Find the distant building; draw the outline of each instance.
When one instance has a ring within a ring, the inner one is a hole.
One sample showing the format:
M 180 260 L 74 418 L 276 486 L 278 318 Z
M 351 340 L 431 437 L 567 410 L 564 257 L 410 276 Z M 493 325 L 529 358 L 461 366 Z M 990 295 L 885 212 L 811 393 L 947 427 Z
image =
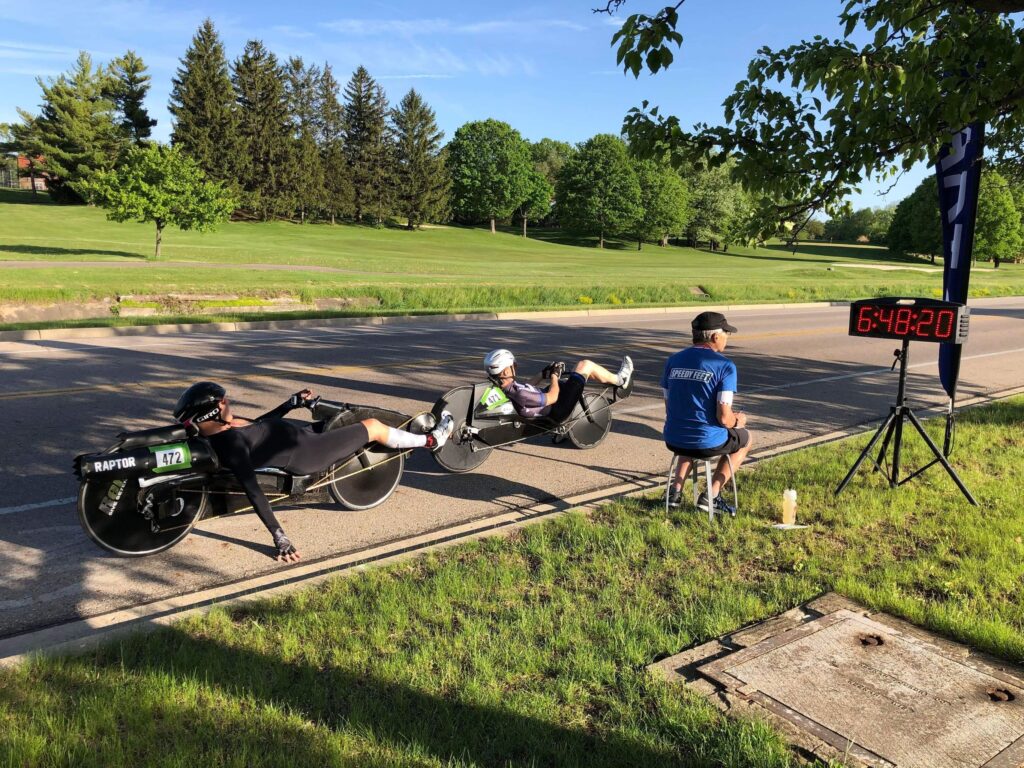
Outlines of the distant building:
M 24 155 L 19 155 L 17 159 L 18 169 L 20 177 L 20 188 L 26 190 L 45 191 L 49 188 L 47 182 L 48 178 L 45 172 L 41 172 L 38 167 L 44 159 L 42 157 L 30 158 Z

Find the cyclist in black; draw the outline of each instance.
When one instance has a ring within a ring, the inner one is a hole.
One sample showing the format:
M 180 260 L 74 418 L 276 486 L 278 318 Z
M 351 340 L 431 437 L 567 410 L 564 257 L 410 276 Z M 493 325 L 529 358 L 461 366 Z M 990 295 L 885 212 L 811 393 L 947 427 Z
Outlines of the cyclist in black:
M 434 430 L 427 434 L 417 434 L 393 428 L 374 418 L 325 432 L 325 422 L 307 422 L 285 419 L 285 415 L 314 398 L 312 391 L 305 389 L 293 395 L 283 404 L 254 420 L 234 416 L 225 388 L 209 381 L 194 384 L 181 395 L 174 409 L 174 417 L 180 422 L 194 425 L 210 443 L 221 465 L 234 474 L 260 518 L 271 533 L 277 550 L 277 560 L 295 563 L 302 558 L 282 529 L 257 481 L 255 469 L 259 467 L 275 467 L 297 474 L 312 474 L 321 471 L 356 452 L 369 443 L 374 442 L 396 449 L 427 448 L 432 450 L 443 446 L 453 431 L 453 418 L 445 411 Z

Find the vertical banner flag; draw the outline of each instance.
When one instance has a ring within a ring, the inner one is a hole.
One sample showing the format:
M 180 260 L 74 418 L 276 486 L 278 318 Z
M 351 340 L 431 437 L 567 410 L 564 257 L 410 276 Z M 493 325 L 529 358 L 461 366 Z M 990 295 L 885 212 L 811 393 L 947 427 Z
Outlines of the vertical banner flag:
M 940 214 L 942 226 L 944 263 L 943 276 L 943 300 L 966 304 L 967 299 L 980 180 L 984 125 L 980 122 L 975 122 L 953 135 L 948 143 L 943 146 L 936 164 Z M 955 398 L 960 365 L 962 345 L 942 344 L 939 351 L 939 371 L 941 384 L 951 399 Z

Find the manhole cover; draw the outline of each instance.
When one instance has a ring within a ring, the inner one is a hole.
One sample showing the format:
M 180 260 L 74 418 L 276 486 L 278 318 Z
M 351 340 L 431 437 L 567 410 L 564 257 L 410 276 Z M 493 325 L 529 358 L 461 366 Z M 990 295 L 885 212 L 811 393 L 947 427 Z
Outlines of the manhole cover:
M 1024 765 L 1024 680 L 1005 668 L 940 638 L 929 639 L 924 632 L 882 614 L 867 616 L 863 609 L 840 608 L 823 614 L 815 612 L 811 603 L 808 610 L 794 612 L 736 634 L 734 642 L 706 644 L 703 659 L 697 649 L 655 665 L 662 670 L 703 687 L 729 710 L 734 702 L 769 715 L 810 753 L 870 765 L 939 768 L 969 768 Z

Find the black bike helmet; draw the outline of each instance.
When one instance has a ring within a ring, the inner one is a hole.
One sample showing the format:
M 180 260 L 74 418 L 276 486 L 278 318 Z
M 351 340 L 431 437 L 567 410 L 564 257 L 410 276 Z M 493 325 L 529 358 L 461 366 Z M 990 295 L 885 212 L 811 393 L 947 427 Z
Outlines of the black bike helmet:
M 193 384 L 179 397 L 173 413 L 175 419 L 180 422 L 198 424 L 213 419 L 220 419 L 221 411 L 219 403 L 226 396 L 226 390 L 221 386 L 211 381 L 204 381 Z

